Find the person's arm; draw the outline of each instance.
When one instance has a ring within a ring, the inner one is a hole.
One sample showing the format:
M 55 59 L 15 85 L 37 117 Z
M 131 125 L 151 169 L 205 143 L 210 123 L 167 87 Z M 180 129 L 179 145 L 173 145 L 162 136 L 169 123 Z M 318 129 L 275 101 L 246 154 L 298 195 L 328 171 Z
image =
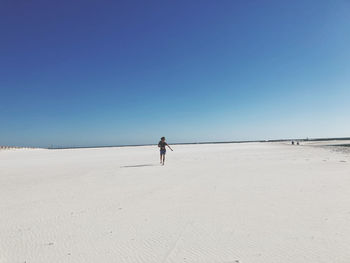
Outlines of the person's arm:
M 167 143 L 167 145 L 172 152 L 173 150 Z

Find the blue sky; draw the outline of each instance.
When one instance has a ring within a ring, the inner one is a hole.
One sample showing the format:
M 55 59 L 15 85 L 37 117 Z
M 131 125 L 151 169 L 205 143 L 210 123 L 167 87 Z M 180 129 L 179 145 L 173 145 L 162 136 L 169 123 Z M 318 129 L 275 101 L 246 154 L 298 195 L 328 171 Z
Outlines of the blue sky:
M 0 85 L 1 93 L 0 116 L 0 145 L 63 146 L 79 146 L 156 143 L 161 136 L 166 136 L 169 142 L 219 141 L 234 140 L 350 136 L 350 1 L 257 1 L 222 0 L 200 1 L 64 1 L 2 1 L 0 11 Z

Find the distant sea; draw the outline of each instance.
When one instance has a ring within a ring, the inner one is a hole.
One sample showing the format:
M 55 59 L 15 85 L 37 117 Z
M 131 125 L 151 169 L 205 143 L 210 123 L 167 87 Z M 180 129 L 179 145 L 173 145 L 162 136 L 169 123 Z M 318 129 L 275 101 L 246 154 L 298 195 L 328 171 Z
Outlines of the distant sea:
M 170 143 L 168 144 L 175 145 L 183 145 L 204 144 L 217 144 L 238 143 L 260 142 L 279 142 L 298 141 L 302 142 L 303 141 L 335 141 L 350 140 L 350 137 L 344 137 L 342 138 L 317 138 L 295 139 L 285 139 L 263 140 L 257 140 L 235 141 L 229 141 L 207 142 L 196 142 L 184 143 L 178 142 Z M 130 147 L 145 146 L 149 146 L 156 145 L 156 143 L 154 144 L 149 144 L 127 145 L 116 145 L 84 146 L 62 146 L 52 145 L 46 148 L 51 149 L 69 149 L 90 148 L 97 148 L 118 147 Z M 350 144 L 342 144 L 338 145 L 331 145 L 329 146 L 350 147 Z

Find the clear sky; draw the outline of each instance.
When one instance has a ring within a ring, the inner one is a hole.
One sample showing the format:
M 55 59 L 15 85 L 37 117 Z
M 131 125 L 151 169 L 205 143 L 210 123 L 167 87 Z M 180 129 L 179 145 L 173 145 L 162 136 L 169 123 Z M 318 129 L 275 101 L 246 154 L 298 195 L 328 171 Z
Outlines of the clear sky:
M 73 146 L 157 143 L 161 136 L 166 136 L 169 142 L 185 142 L 318 137 L 350 136 L 350 0 L 248 1 L 244 0 L 152 1 L 19 1 L 3 0 L 0 9 L 0 145 Z

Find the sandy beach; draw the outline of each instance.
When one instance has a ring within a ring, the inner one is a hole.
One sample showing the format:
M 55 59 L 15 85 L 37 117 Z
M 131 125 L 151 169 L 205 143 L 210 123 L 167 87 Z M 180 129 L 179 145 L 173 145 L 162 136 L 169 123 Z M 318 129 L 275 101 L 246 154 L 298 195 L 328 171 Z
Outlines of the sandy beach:
M 241 143 L 234 144 L 173 145 L 174 152 L 168 151 L 165 167 L 160 166 L 157 146 L 49 150 L 41 149 L 5 150 L 0 152 L 0 263 L 109 262 L 127 263 L 166 262 L 253 263 L 350 263 L 350 154 L 315 144 L 295 146 L 285 143 Z

